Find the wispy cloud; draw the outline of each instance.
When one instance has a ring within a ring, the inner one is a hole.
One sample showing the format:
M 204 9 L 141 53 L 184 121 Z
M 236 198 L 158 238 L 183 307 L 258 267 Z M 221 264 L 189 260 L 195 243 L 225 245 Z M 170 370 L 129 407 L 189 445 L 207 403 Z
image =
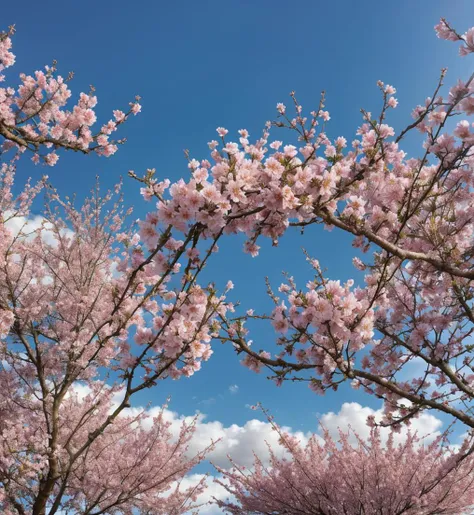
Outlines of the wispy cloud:
M 239 386 L 235 384 L 229 386 L 229 391 L 233 394 L 237 394 L 239 390 Z

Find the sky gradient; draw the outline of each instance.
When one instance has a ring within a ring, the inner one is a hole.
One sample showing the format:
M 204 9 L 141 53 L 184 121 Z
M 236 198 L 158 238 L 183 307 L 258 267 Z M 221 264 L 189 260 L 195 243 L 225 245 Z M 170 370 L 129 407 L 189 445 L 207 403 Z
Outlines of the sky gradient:
M 29 0 L 2 5 L 2 28 L 16 24 L 13 50 L 18 62 L 7 74 L 11 77 L 20 72 L 30 73 L 57 59 L 60 73 L 76 72 L 71 87 L 75 96 L 93 84 L 99 101 L 97 112 L 100 120 L 108 120 L 112 109 L 124 109 L 137 93 L 142 97 L 142 113 L 125 124 L 118 135 L 129 140 L 111 159 L 62 153 L 58 166 L 46 171 L 61 194 L 77 193 L 83 199 L 98 177 L 105 190 L 132 169 L 141 174 L 147 168 L 156 168 L 158 177 L 176 180 L 189 174 L 182 149 L 189 149 L 192 158 L 208 158 L 207 142 L 216 138 L 215 127 L 224 126 L 235 139 L 237 129 L 248 128 L 251 136 L 258 137 L 266 120 L 276 118 L 275 103 L 289 103 L 289 92 L 295 90 L 299 101 L 308 112 L 317 106 L 321 90 L 326 90 L 326 108 L 331 112 L 328 137 L 345 136 L 350 143 L 361 121 L 360 107 L 376 113 L 382 104 L 376 83 L 379 79 L 396 87 L 399 106 L 387 121 L 399 130 L 410 123 L 410 110 L 432 93 L 442 67 L 448 67 L 447 85 L 470 75 L 469 62 L 457 57 L 457 45 L 437 39 L 433 27 L 443 15 L 462 33 L 474 24 L 474 3 L 470 1 L 407 0 L 394 2 L 340 0 L 336 2 L 267 0 L 133 1 L 118 0 L 69 2 L 49 1 L 40 5 Z M 320 398 L 302 384 L 287 384 L 279 388 L 265 378 L 265 372 L 257 375 L 241 366 L 232 348 L 214 343 L 214 355 L 193 378 L 164 382 L 135 401 L 141 404 L 159 405 L 171 394 L 171 407 L 176 413 L 190 415 L 199 410 L 226 428 L 234 424 L 243 427 L 252 419 L 263 417 L 247 407 L 261 401 L 275 416 L 279 423 L 304 432 L 317 429 L 317 417 L 329 412 L 339 412 L 344 402 L 353 402 L 377 410 L 381 405 L 378 400 L 345 386 Z M 311 275 L 300 248 L 304 247 L 319 260 L 332 279 L 361 278 L 351 264 L 354 251 L 348 236 L 313 226 L 303 237 L 296 233 L 285 235 L 276 250 L 266 241 L 258 258 L 253 259 L 241 251 L 243 238 L 229 238 L 203 277 L 222 287 L 229 278 L 236 284 L 230 298 L 255 311 L 269 310 L 264 281 L 265 274 L 277 286 L 285 269 L 303 286 Z M 125 204 L 134 205 L 137 218 L 149 207 L 143 203 L 136 183 L 125 177 Z M 270 347 L 276 335 L 270 325 L 264 325 L 252 334 L 256 348 Z M 19 174 L 20 179 L 46 172 L 23 160 Z M 417 156 L 417 138 L 407 141 L 402 149 Z M 273 137 L 284 140 L 289 135 L 279 134 Z

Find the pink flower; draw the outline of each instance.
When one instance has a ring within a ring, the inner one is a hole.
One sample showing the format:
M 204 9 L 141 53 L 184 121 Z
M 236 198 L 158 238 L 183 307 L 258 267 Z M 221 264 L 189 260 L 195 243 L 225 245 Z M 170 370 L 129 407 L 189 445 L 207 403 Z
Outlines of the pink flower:
M 153 333 L 151 329 L 139 327 L 136 332 L 134 339 L 137 344 L 140 345 L 146 344 L 150 343 L 153 337 Z
M 465 114 L 470 115 L 474 114 L 474 96 L 470 96 L 468 97 L 463 99 L 460 103 L 460 107 L 464 112 Z
M 114 117 L 116 122 L 120 123 L 121 122 L 125 119 L 125 113 L 119 110 L 114 110 L 113 113 Z
M 284 334 L 288 332 L 289 326 L 288 320 L 284 318 L 279 318 L 281 319 L 274 319 L 272 322 L 273 328 L 274 326 L 275 331 Z
M 387 105 L 392 108 L 396 108 L 398 104 L 398 102 L 396 98 L 394 97 L 390 97 L 387 102 Z
M 434 27 L 438 38 L 446 40 L 455 41 L 459 39 L 455 32 L 450 28 L 448 26 L 445 20 L 441 19 L 439 23 Z
M 144 187 L 140 188 L 140 194 L 143 196 L 144 200 L 148 201 L 152 198 L 154 193 L 152 189 L 149 187 L 142 188 Z
M 93 125 L 96 122 L 97 118 L 94 111 L 91 109 L 86 109 L 84 113 L 83 114 L 84 119 L 84 123 L 89 126 Z
M 9 332 L 10 329 L 13 324 L 15 317 L 13 312 L 11 311 L 0 309 L 0 337 L 5 338 Z
M 244 248 L 245 252 L 250 254 L 252 257 L 256 257 L 258 255 L 260 247 L 254 243 L 247 241 L 244 246 Z
M 57 162 L 59 160 L 59 156 L 54 152 L 53 152 L 49 154 L 47 154 L 44 158 L 44 159 L 47 165 L 52 166 L 54 166 Z
M 141 112 L 141 110 L 142 106 L 137 102 L 136 102 L 131 105 L 131 112 L 135 115 L 136 115 Z
M 469 138 L 471 136 L 470 129 L 470 125 L 468 121 L 464 120 L 459 122 L 458 123 L 455 130 L 454 131 L 454 135 L 459 138 L 464 140 Z
M 141 238 L 147 247 L 150 249 L 154 248 L 158 244 L 159 235 L 154 225 L 148 222 L 140 221 L 140 234 Z
M 337 150 L 336 152 L 336 148 L 332 145 L 328 145 L 325 150 L 324 155 L 325 153 L 326 157 L 332 157 L 336 156 Z
M 460 47 L 460 51 L 459 52 L 461 56 L 465 56 L 473 52 L 474 52 L 474 27 L 471 27 L 466 33 L 463 37 L 465 44 L 465 46 Z
M 242 188 L 242 184 L 237 181 L 231 180 L 227 185 L 227 191 L 232 201 L 238 203 L 246 203 L 247 199 L 245 193 Z
M 360 197 L 353 195 L 349 197 L 346 208 L 344 210 L 344 215 L 349 216 L 353 215 L 357 218 L 361 218 L 365 213 L 365 209 L 364 207 L 366 202 Z
M 296 156 L 298 152 L 295 146 L 291 145 L 288 145 L 284 146 L 284 153 L 285 157 L 287 157 L 292 158 Z

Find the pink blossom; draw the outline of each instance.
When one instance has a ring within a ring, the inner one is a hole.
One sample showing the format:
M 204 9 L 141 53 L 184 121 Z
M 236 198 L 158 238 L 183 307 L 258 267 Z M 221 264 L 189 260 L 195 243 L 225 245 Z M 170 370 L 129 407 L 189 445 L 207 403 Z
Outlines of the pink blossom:
M 460 54 L 461 56 L 465 56 L 473 52 L 474 52 L 474 27 L 469 29 L 463 37 L 464 43 L 465 41 L 465 46 L 460 47 Z
M 54 166 L 57 162 L 59 160 L 59 156 L 54 152 L 47 154 L 44 158 L 45 162 L 50 166 Z
M 470 478 L 474 466 L 471 456 L 464 460 L 462 452 L 457 454 L 443 447 L 441 437 L 429 446 L 412 434 L 408 434 L 405 442 L 396 444 L 396 429 L 390 430 L 387 445 L 382 445 L 381 430 L 371 429 L 368 442 L 352 431 L 344 432 L 340 429 L 337 442 L 324 427 L 321 436 L 313 433 L 306 444 L 277 426 L 269 416 L 269 422 L 277 433 L 281 449 L 269 446 L 271 466 L 266 466 L 257 454 L 252 468 L 242 468 L 237 455 L 231 463 L 234 467 L 226 469 L 217 468 L 226 481 L 216 480 L 236 501 L 217 500 L 218 506 L 235 514 L 260 513 L 312 513 L 316 505 L 320 513 L 342 513 L 354 515 L 358 513 L 396 515 L 402 505 L 404 513 L 416 515 L 439 511 L 454 514 L 467 514 L 474 501 L 474 493 Z M 340 486 L 333 485 L 336 477 Z M 351 443 L 350 437 L 355 439 L 355 444 Z M 286 451 L 283 458 L 281 450 Z
M 137 102 L 136 102 L 131 105 L 131 112 L 135 115 L 139 114 L 141 111 L 142 106 Z
M 124 121 L 125 117 L 125 113 L 119 110 L 114 110 L 113 113 L 115 120 L 115 121 L 120 123 L 120 122 Z
M 456 41 L 459 39 L 455 32 L 449 27 L 444 19 L 441 19 L 439 23 L 434 27 L 437 35 L 439 38 L 452 41 Z

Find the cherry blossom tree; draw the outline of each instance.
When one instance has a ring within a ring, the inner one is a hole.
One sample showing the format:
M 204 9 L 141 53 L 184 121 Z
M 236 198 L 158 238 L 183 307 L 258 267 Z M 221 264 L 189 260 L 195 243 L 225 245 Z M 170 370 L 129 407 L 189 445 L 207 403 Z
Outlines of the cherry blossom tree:
M 272 369 L 277 382 L 291 378 L 309 381 L 310 387 L 319 394 L 349 378 L 354 386 L 384 398 L 388 423 L 405 419 L 427 409 L 441 410 L 473 428 L 472 408 L 474 380 L 472 351 L 473 311 L 473 251 L 472 175 L 474 137 L 467 119 L 460 120 L 450 133 L 450 120 L 474 114 L 473 77 L 452 87 L 446 99 L 439 94 L 445 74 L 444 69 L 434 94 L 412 112 L 415 121 L 398 134 L 384 122 L 389 109 L 396 107 L 395 87 L 378 82 L 383 96 L 383 108 L 377 118 L 364 111 L 365 122 L 358 130 L 350 152 L 344 153 L 345 139 L 328 140 L 322 130 L 317 134 L 318 117 L 314 115 L 307 130 L 300 106 L 295 102 L 297 117 L 289 120 L 283 105 L 278 106 L 284 121 L 277 123 L 297 132 L 304 145 L 299 159 L 294 148 L 286 146 L 277 167 L 288 183 L 284 188 L 283 205 L 291 200 L 295 222 L 285 218 L 284 224 L 302 227 L 317 223 L 354 234 L 354 245 L 364 252 L 373 251 L 373 260 L 364 262 L 354 257 L 354 267 L 367 272 L 364 287 L 353 288 L 353 280 L 343 284 L 326 278 L 317 260 L 308 258 L 315 275 L 302 291 L 291 279 L 279 288 L 284 302 L 268 289 L 276 306 L 270 318 L 276 331 L 282 335 L 277 342 L 283 350 L 274 357 L 253 351 L 246 342 L 241 318 L 228 325 L 230 339 L 247 355 L 244 363 L 258 371 L 262 364 Z M 474 28 L 461 37 L 443 19 L 436 28 L 439 38 L 462 41 L 460 55 L 465 56 L 474 51 Z M 408 159 L 400 146 L 407 133 L 415 129 L 424 135 L 422 157 Z M 401 369 L 414 360 L 424 365 L 422 374 L 407 380 L 399 379 Z M 320 148 L 325 157 L 316 156 Z
M 45 76 L 37 72 L 35 80 L 25 76 L 18 92 L 9 88 L 0 90 L 2 105 L 0 120 L 4 151 L 15 148 L 11 161 L 0 164 L 0 458 L 0 510 L 6 514 L 80 513 L 93 515 L 119 513 L 176 514 L 190 511 L 204 483 L 181 489 L 180 482 L 207 450 L 190 457 L 187 448 L 195 423 L 184 424 L 179 435 L 173 435 L 162 413 L 149 424 L 146 411 L 131 415 L 131 396 L 167 377 L 191 376 L 211 354 L 209 342 L 218 329 L 217 313 L 224 315 L 228 307 L 223 296 L 218 296 L 212 286 L 202 288 L 196 281 L 202 267 L 195 264 L 196 229 L 189 232 L 185 241 L 174 240 L 171 225 L 153 240 L 148 238 L 149 252 L 145 256 L 136 224 L 129 224 L 118 184 L 114 191 L 101 196 L 97 186 L 82 206 L 76 207 L 71 200 L 62 200 L 45 177 L 34 185 L 29 181 L 18 195 L 15 191 L 15 165 L 25 151 L 34 150 L 34 160 L 46 149 L 55 149 L 44 157 L 45 164 L 54 165 L 56 150 L 96 151 L 109 156 L 108 135 L 128 116 L 115 111 L 115 119 L 93 136 L 88 127 L 95 118 L 92 109 L 95 99 L 84 94 L 71 112 L 62 109 L 69 93 L 61 78 L 50 68 Z M 0 61 L 5 68 L 12 64 L 10 33 L 0 36 Z M 35 199 L 41 194 L 45 205 L 40 215 L 33 214 Z M 151 216 L 139 225 L 144 233 L 157 221 Z M 137 113 L 139 104 L 132 104 L 130 112 Z M 85 388 L 90 392 L 84 396 L 77 394 Z
M 185 245 L 173 239 L 169 231 L 163 233 L 146 259 L 137 244 L 139 239 L 132 226 L 124 231 L 121 199 L 104 212 L 113 192 L 101 198 L 98 191 L 79 209 L 61 199 L 44 180 L 34 187 L 29 185 L 15 198 L 12 192 L 14 171 L 11 165 L 3 165 L 0 172 L 1 191 L 0 198 L 0 317 L 1 349 L 0 388 L 1 432 L 0 505 L 4 513 L 53 514 L 66 507 L 79 513 L 98 514 L 138 508 L 144 513 L 184 513 L 202 486 L 181 493 L 177 491 L 164 502 L 161 494 L 204 456 L 184 457 L 193 428 L 185 426 L 178 441 L 173 440 L 161 420 L 156 421 L 152 432 L 140 431 L 138 419 L 127 415 L 131 396 L 167 377 L 191 376 L 211 354 L 209 341 L 218 329 L 214 319 L 219 311 L 224 315 L 227 308 L 223 296 L 217 296 L 212 287 L 202 288 L 195 282 L 200 269 L 192 266 L 192 257 L 188 257 L 184 273 L 179 272 Z M 41 219 L 31 217 L 30 204 L 41 189 L 46 189 L 46 206 Z M 94 391 L 79 403 L 74 393 L 79 385 L 85 385 Z M 108 388 L 100 379 L 101 371 L 109 377 Z M 110 395 L 119 392 L 119 400 L 111 404 Z M 140 467 L 132 459 L 140 459 Z
M 109 156 L 115 153 L 119 144 L 125 140 L 111 140 L 110 137 L 129 116 L 140 112 L 141 107 L 138 101 L 130 103 L 129 110 L 125 113 L 119 110 L 113 111 L 114 118 L 94 132 L 92 128 L 97 119 L 94 109 L 97 103 L 93 86 L 88 94 L 82 93 L 77 103 L 70 110 L 67 107 L 71 94 L 68 84 L 74 76 L 72 72 L 65 79 L 56 73 L 56 61 L 50 66 L 46 66 L 45 71 L 36 71 L 33 76 L 20 73 L 21 84 L 16 87 L 11 86 L 0 88 L 0 140 L 2 153 L 12 148 L 16 149 L 18 153 L 32 152 L 32 160 L 36 163 L 42 161 L 48 165 L 53 166 L 59 158 L 58 149 L 66 149 L 88 154 L 93 151 L 100 155 Z M 15 56 L 11 51 L 12 39 L 15 29 L 12 25 L 8 32 L 0 33 L 0 82 L 6 81 L 2 71 L 15 63 Z
M 74 513 L 180 513 L 188 509 L 202 485 L 180 491 L 179 480 L 204 454 L 189 458 L 184 452 L 193 427 L 185 427 L 175 443 L 161 418 L 147 431 L 129 410 L 133 396 L 165 379 L 193 375 L 212 354 L 211 339 L 232 342 L 247 366 L 257 371 L 266 365 L 277 381 L 302 380 L 321 393 L 345 380 L 385 399 L 386 423 L 398 423 L 429 409 L 440 410 L 473 429 L 474 365 L 472 360 L 473 302 L 473 136 L 469 120 L 460 120 L 452 130 L 451 119 L 474 114 L 473 77 L 450 88 L 447 98 L 440 97 L 444 71 L 432 97 L 413 111 L 414 122 L 398 134 L 385 122 L 390 109 L 397 107 L 394 87 L 379 82 L 384 104 L 377 118 L 367 112 L 349 151 L 344 136 L 330 142 L 324 130 L 329 117 L 322 98 L 317 110 L 305 117 L 294 95 L 295 118 L 290 117 L 284 104 L 278 104 L 279 119 L 272 125 L 289 129 L 295 137 L 286 144 L 270 139 L 271 122 L 253 144 L 247 130 L 240 130 L 238 142 L 227 141 L 227 129 L 217 128 L 219 140 L 209 142 L 211 160 L 188 157 L 189 181 L 158 180 L 151 168 L 142 176 L 130 171 L 131 177 L 140 182 L 143 198 L 154 203 L 144 219 L 133 223 L 121 197 L 121 184 L 103 196 L 96 187 L 81 207 L 59 196 L 47 179 L 27 183 L 17 196 L 14 192 L 15 167 L 23 154 L 31 152 L 33 161 L 54 166 L 62 149 L 111 155 L 119 142 L 109 137 L 127 117 L 140 111 L 139 103 L 133 101 L 128 112 L 114 111 L 114 119 L 93 133 L 95 96 L 83 93 L 75 106 L 68 108 L 69 88 L 53 67 L 32 77 L 22 74 L 20 87 L 0 88 L 0 131 L 3 154 L 12 157 L 0 167 L 0 426 L 0 506 L 5 513 L 53 514 L 64 510 Z M 374 252 L 372 261 L 355 259 L 356 268 L 367 271 L 364 287 L 327 279 L 317 261 L 309 257 L 315 275 L 302 291 L 291 278 L 280 289 L 284 302 L 268 287 L 276 308 L 271 315 L 239 314 L 225 296 L 232 287 L 230 280 L 222 295 L 213 284 L 200 285 L 197 280 L 224 236 L 240 232 L 247 234 L 245 250 L 256 257 L 259 237 L 270 237 L 275 244 L 290 227 L 302 229 L 317 223 L 354 234 L 356 248 Z M 280 336 L 276 355 L 254 349 L 248 338 L 247 320 L 270 320 Z M 462 42 L 461 55 L 474 52 L 474 28 L 461 36 L 442 20 L 436 29 L 441 38 Z M 400 146 L 408 132 L 418 129 L 424 137 L 421 158 L 408 158 Z M 0 64 L 4 69 L 12 65 L 11 31 L 0 36 Z M 423 375 L 400 380 L 399 371 L 416 358 L 425 364 Z M 32 209 L 39 194 L 45 199 L 40 216 Z M 92 392 L 82 399 L 77 393 L 82 385 Z M 375 432 L 370 445 L 377 448 Z
M 288 129 L 299 140 L 299 146 L 269 140 L 269 130 L 254 144 L 249 143 L 247 131 L 240 131 L 240 144 L 223 140 L 228 131 L 217 129 L 223 141 L 221 153 L 216 142 L 210 142 L 215 163 L 212 169 L 214 187 L 206 182 L 208 164 L 191 161 L 194 179 L 186 186 L 187 191 L 200 184 L 204 195 L 212 193 L 216 211 L 212 220 L 226 232 L 244 231 L 248 236 L 246 250 L 255 256 L 258 252 L 257 239 L 265 235 L 276 243 L 290 226 L 304 230 L 317 223 L 329 229 L 335 228 L 355 236 L 352 244 L 364 253 L 372 252 L 372 259 L 355 256 L 353 262 L 358 271 L 366 271 L 365 286 L 354 287 L 354 281 L 341 282 L 327 278 L 317 260 L 307 256 L 313 271 L 313 278 L 301 289 L 290 276 L 276 294 L 268 283 L 268 292 L 276 307 L 271 315 L 255 314 L 251 308 L 246 314 L 222 321 L 225 337 L 245 356 L 243 363 L 257 372 L 267 367 L 278 385 L 286 380 L 306 381 L 317 394 L 336 388 L 345 380 L 385 400 L 386 424 L 403 422 L 425 410 L 440 410 L 473 429 L 474 371 L 473 351 L 474 299 L 473 151 L 474 135 L 469 117 L 474 113 L 473 76 L 452 86 L 446 97 L 440 95 L 447 70 L 443 70 L 433 95 L 412 111 L 414 121 L 398 133 L 385 122 L 391 109 L 396 108 L 395 87 L 378 82 L 382 95 L 382 110 L 377 117 L 363 110 L 363 121 L 349 151 L 344 136 L 330 142 L 325 132 L 325 122 L 330 119 L 322 98 L 318 109 L 308 118 L 292 93 L 296 115 L 292 119 L 283 103 L 277 105 L 280 118 L 272 125 Z M 279 335 L 277 353 L 255 349 L 248 337 L 249 320 L 269 319 Z M 463 58 L 474 51 L 474 27 L 461 36 L 444 19 L 435 27 L 439 38 L 462 42 L 460 53 Z M 406 136 L 415 129 L 423 136 L 421 157 L 408 157 L 401 147 Z M 422 372 L 406 379 L 401 373 L 412 361 L 422 365 Z M 171 217 L 179 217 L 176 198 L 160 209 Z M 221 216 L 222 196 L 231 204 Z M 224 223 L 228 212 L 234 220 Z
M 217 500 L 217 504 L 225 513 L 238 514 L 267 514 L 360 515 L 398 515 L 471 514 L 474 503 L 474 464 L 472 455 L 459 463 L 457 453 L 450 452 L 443 444 L 443 436 L 426 445 L 410 433 L 403 443 L 395 444 L 395 433 L 391 431 L 387 442 L 383 443 L 379 428 L 372 428 L 369 439 L 365 440 L 350 432 L 341 432 L 336 442 L 326 430 L 322 437 L 313 434 L 305 446 L 272 422 L 274 428 L 280 435 L 280 444 L 287 452 L 288 457 L 280 459 L 270 447 L 271 458 L 268 467 L 256 456 L 254 468 L 249 470 L 233 462 L 232 470 L 219 469 L 224 479 L 218 481 L 238 502 Z M 353 445 L 349 439 L 355 435 L 358 445 Z
M 77 390 L 72 390 L 61 404 L 58 413 L 54 460 L 48 447 L 49 441 L 47 418 L 36 396 L 25 396 L 17 374 L 2 374 L 2 388 L 6 389 L 1 398 L 2 419 L 1 424 L 2 435 L 0 456 L 1 470 L 0 506 L 4 514 L 23 513 L 34 513 L 44 498 L 46 504 L 43 512 L 92 514 L 107 513 L 133 513 L 174 514 L 187 513 L 205 486 L 203 480 L 188 488 L 181 488 L 180 483 L 187 472 L 203 458 L 203 453 L 190 458 L 186 451 L 194 432 L 194 423 L 184 424 L 177 439 L 171 432 L 163 410 L 152 420 L 145 411 L 133 416 L 125 414 L 106 427 L 98 439 L 94 435 L 118 406 L 112 402 L 114 391 L 96 380 L 89 393 L 82 398 Z M 50 494 L 43 486 L 49 480 L 55 483 Z M 55 473 L 47 475 L 48 470 Z

